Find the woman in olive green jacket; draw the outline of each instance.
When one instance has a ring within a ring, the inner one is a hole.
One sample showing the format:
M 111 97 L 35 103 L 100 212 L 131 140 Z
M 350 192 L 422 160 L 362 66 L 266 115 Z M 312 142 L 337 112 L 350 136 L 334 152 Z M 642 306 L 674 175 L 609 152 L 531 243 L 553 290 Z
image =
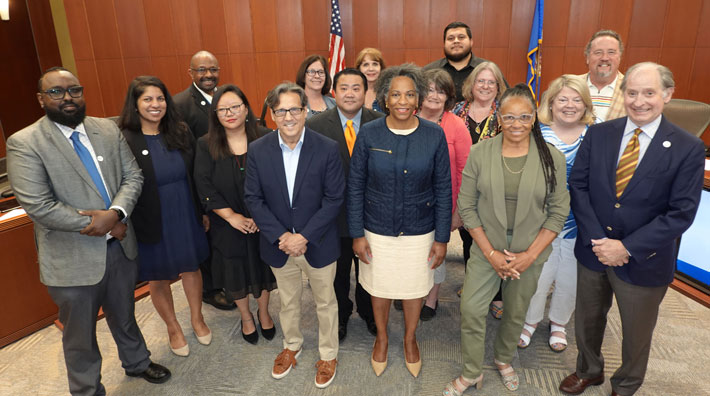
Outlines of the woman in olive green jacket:
M 537 120 L 535 102 L 527 86 L 519 83 L 501 97 L 498 119 L 502 134 L 473 146 L 464 169 L 458 201 L 459 212 L 467 229 L 475 242 L 471 249 L 471 257 L 468 262 L 461 302 L 461 338 L 464 365 L 462 375 L 447 385 L 443 395 L 460 395 L 469 386 L 481 386 L 488 301 L 496 294 L 500 278 L 504 279 L 502 289 L 506 306 L 494 345 L 495 362 L 507 389 L 516 390 L 520 382 L 511 364 L 530 299 L 535 292 L 542 266 L 550 254 L 550 244 L 561 230 L 569 212 L 569 196 L 566 186 L 566 167 L 564 155 L 543 140 Z

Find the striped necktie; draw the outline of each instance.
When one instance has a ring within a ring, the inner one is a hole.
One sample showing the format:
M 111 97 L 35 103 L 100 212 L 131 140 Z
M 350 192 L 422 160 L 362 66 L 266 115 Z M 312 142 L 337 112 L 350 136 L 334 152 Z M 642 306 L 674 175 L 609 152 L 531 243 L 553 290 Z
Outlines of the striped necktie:
M 356 134 L 353 125 L 353 121 L 351 120 L 347 120 L 346 123 L 346 128 L 344 132 L 347 146 L 349 151 L 350 156 L 352 156 L 352 153 L 356 138 Z
M 638 163 L 640 150 L 639 139 L 638 141 L 639 134 L 643 131 L 639 128 L 636 128 L 632 137 L 626 146 L 620 159 L 618 165 L 616 172 L 616 195 L 617 199 L 622 195 L 634 173 Z

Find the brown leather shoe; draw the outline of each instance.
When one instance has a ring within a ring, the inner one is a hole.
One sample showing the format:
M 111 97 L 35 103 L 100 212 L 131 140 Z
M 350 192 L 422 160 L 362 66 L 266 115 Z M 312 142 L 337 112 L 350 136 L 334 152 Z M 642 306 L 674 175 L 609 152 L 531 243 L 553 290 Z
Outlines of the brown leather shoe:
M 325 388 L 331 384 L 335 376 L 336 372 L 337 360 L 333 359 L 328 361 L 320 360 L 315 365 L 317 369 L 315 379 L 315 383 L 316 387 L 321 388 Z
M 276 357 L 272 371 L 272 377 L 276 379 L 280 379 L 286 376 L 297 363 L 297 359 L 302 351 L 300 350 L 296 351 L 292 351 L 286 348 L 284 348 L 280 354 Z
M 619 394 L 612 390 L 611 396 L 623 396 Z
M 564 393 L 576 395 L 582 393 L 588 386 L 592 386 L 601 385 L 604 381 L 604 377 L 603 373 L 596 377 L 587 379 L 583 379 L 578 377 L 576 372 L 563 379 L 558 389 Z

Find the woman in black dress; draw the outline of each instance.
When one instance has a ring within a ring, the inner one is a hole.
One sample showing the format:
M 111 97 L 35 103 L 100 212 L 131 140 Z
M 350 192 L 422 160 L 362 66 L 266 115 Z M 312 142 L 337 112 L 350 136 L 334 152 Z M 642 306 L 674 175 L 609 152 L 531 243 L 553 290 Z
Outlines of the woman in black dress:
M 203 207 L 210 217 L 212 253 L 212 271 L 216 287 L 225 289 L 228 297 L 234 300 L 241 314 L 243 339 L 254 345 L 258 339 L 254 318 L 250 310 L 248 297 L 249 293 L 257 300 L 259 327 L 264 338 L 271 340 L 275 333 L 274 323 L 268 311 L 269 294 L 276 286 L 276 281 L 270 267 L 260 259 L 258 230 L 244 202 L 244 186 L 248 143 L 264 135 L 268 130 L 258 128 L 247 98 L 237 86 L 227 85 L 219 88 L 214 96 L 209 117 L 209 132 L 198 140 L 195 169 L 195 177 L 197 188 Z
M 209 224 L 201 209 L 195 193 L 192 178 L 194 151 L 194 139 L 187 125 L 179 120 L 170 95 L 162 81 L 152 76 L 139 76 L 131 82 L 119 121 L 119 125 L 144 175 L 143 189 L 131 216 L 138 242 L 139 258 L 139 280 L 149 281 L 152 302 L 168 329 L 170 350 L 180 356 L 188 356 L 189 348 L 181 327 L 176 317 L 170 285 L 172 280 L 182 277 L 183 286 L 190 309 L 192 327 L 199 343 L 206 345 L 211 342 L 212 334 L 204 321 L 202 313 L 202 280 L 198 264 L 207 258 L 209 251 L 206 234 Z

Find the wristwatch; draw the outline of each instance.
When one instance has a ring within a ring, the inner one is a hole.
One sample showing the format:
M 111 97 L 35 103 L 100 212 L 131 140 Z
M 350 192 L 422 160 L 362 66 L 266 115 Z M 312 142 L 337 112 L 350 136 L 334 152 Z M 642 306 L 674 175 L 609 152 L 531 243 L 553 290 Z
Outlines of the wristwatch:
M 110 209 L 114 211 L 117 213 L 118 219 L 118 220 L 122 222 L 123 221 L 125 217 L 124 212 L 117 208 L 112 208 Z

